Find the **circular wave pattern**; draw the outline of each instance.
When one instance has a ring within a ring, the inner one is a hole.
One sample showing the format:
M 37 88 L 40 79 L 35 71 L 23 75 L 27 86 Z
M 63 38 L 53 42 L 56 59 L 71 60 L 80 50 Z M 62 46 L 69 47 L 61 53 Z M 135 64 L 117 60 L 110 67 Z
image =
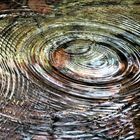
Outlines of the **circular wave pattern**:
M 62 138 L 66 139 L 70 138 L 95 139 L 113 139 L 134 138 L 134 133 L 132 119 L 133 113 L 138 111 L 138 102 L 140 78 L 140 25 L 131 19 L 119 15 L 114 17 L 105 15 L 101 21 L 96 17 L 92 18 L 92 20 L 87 18 L 86 19 L 67 16 L 61 18 L 55 19 L 51 17 L 47 17 L 36 14 L 26 16 L 15 16 L 15 19 L 6 25 L 0 24 L 2 26 L 0 44 L 1 42 L 0 53 L 1 63 L 0 67 L 1 73 L 0 80 L 1 88 L 1 96 L 2 100 L 7 100 L 7 104 L 2 105 L 10 111 L 2 112 L 3 117 L 9 116 L 8 120 L 14 120 L 13 123 L 22 122 L 22 130 L 18 130 L 21 136 L 29 135 L 35 139 L 44 138 Z M 14 101 L 14 106 L 17 102 L 16 112 L 10 114 L 11 107 L 8 103 L 13 99 Z M 25 132 L 25 127 L 27 124 L 30 128 L 26 128 L 27 132 Z M 46 115 L 48 110 L 50 115 Z

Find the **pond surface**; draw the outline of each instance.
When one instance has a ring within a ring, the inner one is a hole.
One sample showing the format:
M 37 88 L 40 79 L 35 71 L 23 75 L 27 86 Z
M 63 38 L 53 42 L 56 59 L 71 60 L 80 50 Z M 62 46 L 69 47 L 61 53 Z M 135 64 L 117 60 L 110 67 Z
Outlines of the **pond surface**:
M 131 140 L 140 138 L 140 46 L 140 2 L 137 0 L 133 1 L 129 0 L 93 0 L 39 0 L 26 0 L 22 1 L 18 0 L 0 1 L 0 95 L 0 139 L 11 140 L 64 140 L 78 139 L 83 140 Z

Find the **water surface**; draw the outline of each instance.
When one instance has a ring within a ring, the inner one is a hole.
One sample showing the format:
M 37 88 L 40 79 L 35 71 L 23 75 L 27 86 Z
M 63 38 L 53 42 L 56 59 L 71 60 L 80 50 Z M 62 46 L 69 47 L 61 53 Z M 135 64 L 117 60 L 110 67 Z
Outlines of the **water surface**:
M 30 140 L 30 139 L 37 140 L 57 139 L 106 140 L 110 139 L 117 140 L 129 140 L 139 138 L 140 111 L 139 107 L 140 99 L 140 20 L 139 14 L 140 14 L 138 1 L 100 1 L 84 0 L 72 1 L 64 0 L 42 1 L 30 0 L 28 1 L 5 1 L 1 2 L 0 23 L 0 115 L 0 139 L 13 140 L 17 139 Z

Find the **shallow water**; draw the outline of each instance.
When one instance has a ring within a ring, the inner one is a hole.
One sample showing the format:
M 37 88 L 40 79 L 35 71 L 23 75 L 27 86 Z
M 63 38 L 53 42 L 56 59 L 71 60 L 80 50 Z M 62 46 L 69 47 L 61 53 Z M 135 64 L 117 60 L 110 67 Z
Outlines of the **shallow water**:
M 1 3 L 0 22 L 0 106 L 0 139 L 12 140 L 19 139 L 27 140 L 66 139 L 84 139 L 103 140 L 107 139 L 120 140 L 127 140 L 139 138 L 140 111 L 139 107 L 140 99 L 140 18 L 139 4 L 138 1 L 100 1 L 86 0 L 70 1 L 66 0 L 42 1 L 38 4 L 36 0 L 24 1 L 6 2 Z

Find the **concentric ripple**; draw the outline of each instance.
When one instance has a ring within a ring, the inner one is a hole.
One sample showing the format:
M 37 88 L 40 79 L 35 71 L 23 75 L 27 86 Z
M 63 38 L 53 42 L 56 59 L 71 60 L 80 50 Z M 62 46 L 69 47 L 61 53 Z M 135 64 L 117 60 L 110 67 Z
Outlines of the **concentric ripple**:
M 29 29 L 26 29 L 25 33 L 26 36 L 23 35 L 24 40 L 20 43 L 16 53 L 16 62 L 20 69 L 26 69 L 28 72 L 31 80 L 36 81 L 40 85 L 45 84 L 45 87 L 48 86 L 51 88 L 57 89 L 58 94 L 54 93 L 57 96 L 61 96 L 63 93 L 66 96 L 73 95 L 75 99 L 70 101 L 71 103 L 79 101 L 78 97 L 83 97 L 84 100 L 89 99 L 107 99 L 120 96 L 121 92 L 127 95 L 129 90 L 135 90 L 138 88 L 139 80 L 139 51 L 138 49 L 139 41 L 136 34 L 134 38 L 134 32 L 130 33 L 119 25 L 118 26 L 105 24 L 94 21 L 92 22 L 86 21 L 74 20 L 69 18 L 69 20 L 65 21 L 55 21 L 55 24 L 43 25 L 38 29 L 31 29 L 34 31 L 29 31 Z M 128 41 L 130 37 L 135 40 Z M 88 103 L 90 106 L 89 102 L 85 102 L 84 104 Z M 19 27 L 18 30 L 22 30 Z M 82 101 L 80 105 L 83 105 Z M 79 102 L 77 105 L 80 106 Z
M 37 140 L 42 138 L 47 139 L 134 139 L 135 135 L 135 131 L 133 125 L 134 114 L 139 111 L 140 71 L 140 26 L 138 22 L 125 16 L 119 15 L 112 15 L 102 14 L 101 17 L 91 16 L 84 18 L 80 14 L 75 17 L 68 15 L 64 15 L 56 18 L 26 11 L 16 11 L 12 16 L 9 14 L 1 14 L 0 27 L 1 34 L 0 41 L 0 74 L 1 110 L 0 114 L 2 119 L 0 121 L 4 119 L 5 123 L 0 127 L 6 131 L 4 132 L 0 129 L 1 137 L 7 137 L 11 134 L 5 136 L 7 131 L 13 133 L 13 128 L 15 133 L 14 137 L 24 139 L 28 138 Z M 11 122 L 11 126 L 7 125 Z

